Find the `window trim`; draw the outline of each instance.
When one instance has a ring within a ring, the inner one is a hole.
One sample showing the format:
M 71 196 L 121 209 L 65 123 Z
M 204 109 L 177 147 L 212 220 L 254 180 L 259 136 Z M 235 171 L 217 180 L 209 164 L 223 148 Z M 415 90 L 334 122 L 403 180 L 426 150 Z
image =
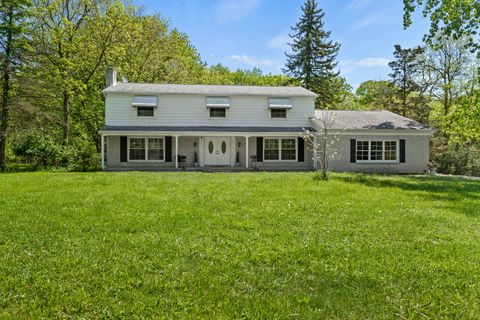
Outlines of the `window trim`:
M 156 113 L 155 111 L 156 107 L 150 106 L 136 106 L 133 108 L 137 109 L 135 110 L 136 114 L 136 117 L 139 118 L 143 119 L 144 118 L 148 119 L 155 118 L 155 113 Z M 138 113 L 138 108 L 149 108 L 153 109 L 153 115 L 151 116 L 139 116 Z
M 165 162 L 166 152 L 165 137 L 163 136 L 129 136 L 127 140 L 128 162 L 150 163 L 161 163 Z M 148 160 L 148 139 L 162 139 L 163 141 L 163 160 Z M 145 140 L 145 160 L 132 160 L 130 157 L 130 140 L 133 139 L 138 139 L 136 138 Z
M 226 119 L 227 117 L 227 110 L 230 108 L 224 107 L 211 107 L 207 108 L 208 110 L 209 115 L 209 119 Z M 212 109 L 224 109 L 225 115 L 224 117 L 212 117 L 211 114 Z
M 272 137 L 268 136 L 270 137 L 263 137 L 263 147 L 262 151 L 263 155 L 263 162 L 298 162 L 298 139 L 295 137 Z M 284 139 L 290 139 L 295 141 L 295 159 L 285 160 L 281 159 L 282 157 L 282 145 L 281 140 Z M 265 156 L 265 152 L 266 140 L 270 140 L 277 140 L 279 144 L 279 159 L 266 159 Z
M 355 142 L 355 157 L 356 163 L 364 164 L 368 164 L 393 163 L 399 163 L 400 149 L 399 151 L 400 147 L 399 139 L 381 139 L 370 138 L 366 139 L 357 139 Z M 371 160 L 371 142 L 373 141 L 381 141 L 382 143 L 382 160 Z M 385 160 L 385 142 L 395 142 L 396 144 L 396 159 L 394 160 Z M 360 160 L 358 158 L 358 142 L 368 142 L 368 158 L 369 160 Z

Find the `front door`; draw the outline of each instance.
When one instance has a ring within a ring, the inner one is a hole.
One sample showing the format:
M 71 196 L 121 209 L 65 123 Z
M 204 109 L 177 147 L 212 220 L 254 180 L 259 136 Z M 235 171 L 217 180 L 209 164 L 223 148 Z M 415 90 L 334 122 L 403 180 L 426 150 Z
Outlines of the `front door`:
M 205 137 L 205 165 L 222 166 L 226 165 L 230 165 L 230 137 Z

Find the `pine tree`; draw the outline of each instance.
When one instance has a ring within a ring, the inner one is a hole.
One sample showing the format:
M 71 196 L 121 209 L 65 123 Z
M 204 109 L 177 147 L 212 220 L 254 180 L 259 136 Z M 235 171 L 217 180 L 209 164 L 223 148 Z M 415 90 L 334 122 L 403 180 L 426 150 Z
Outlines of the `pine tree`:
M 286 54 L 287 58 L 286 66 L 283 70 L 286 74 L 300 81 L 304 87 L 318 94 L 317 106 L 323 108 L 331 106 L 334 102 L 338 83 L 335 79 L 339 73 L 334 71 L 337 65 L 336 58 L 341 44 L 329 40 L 331 32 L 324 31 L 323 19 L 325 14 L 322 9 L 318 8 L 317 0 L 307 0 L 302 7 L 303 14 L 299 21 L 295 26 L 291 28 L 293 32 L 290 36 L 294 42 L 291 44 L 292 54 Z
M 404 116 L 410 115 L 410 111 L 415 108 L 413 101 L 412 96 L 418 93 L 421 89 L 420 85 L 417 80 L 418 77 L 421 71 L 421 62 L 418 58 L 424 53 L 424 48 L 420 47 L 410 48 L 403 49 L 400 45 L 395 45 L 395 49 L 394 53 L 395 60 L 389 63 L 389 67 L 392 69 L 392 73 L 389 75 L 392 81 L 398 87 L 397 95 L 401 103 L 400 107 L 398 111 Z

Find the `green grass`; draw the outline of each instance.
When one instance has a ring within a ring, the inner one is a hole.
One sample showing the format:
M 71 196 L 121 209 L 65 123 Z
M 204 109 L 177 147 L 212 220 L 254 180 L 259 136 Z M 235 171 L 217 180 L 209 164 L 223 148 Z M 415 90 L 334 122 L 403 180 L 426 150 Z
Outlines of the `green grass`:
M 453 319 L 478 319 L 480 312 L 480 181 L 425 177 L 394 177 L 336 174 L 327 182 L 314 182 L 311 173 L 249 173 L 227 174 L 183 173 L 43 173 L 0 174 L 0 318 L 158 318 L 333 319 Z

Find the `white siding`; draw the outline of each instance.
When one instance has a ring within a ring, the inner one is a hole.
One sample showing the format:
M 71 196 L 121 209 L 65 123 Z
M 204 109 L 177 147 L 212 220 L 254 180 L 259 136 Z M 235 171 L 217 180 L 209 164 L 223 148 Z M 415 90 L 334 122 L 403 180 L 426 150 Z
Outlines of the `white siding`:
M 210 119 L 208 110 L 206 106 L 206 95 L 170 94 L 158 95 L 158 107 L 153 118 L 137 118 L 135 109 L 132 105 L 132 95 L 120 93 L 107 93 L 106 98 L 106 125 L 117 126 L 262 126 L 285 127 L 305 127 L 311 125 L 308 118 L 314 116 L 314 98 L 306 97 L 291 97 L 293 108 L 287 111 L 287 119 L 271 119 L 268 107 L 268 97 L 254 96 L 230 96 L 231 105 L 227 112 L 226 119 Z

